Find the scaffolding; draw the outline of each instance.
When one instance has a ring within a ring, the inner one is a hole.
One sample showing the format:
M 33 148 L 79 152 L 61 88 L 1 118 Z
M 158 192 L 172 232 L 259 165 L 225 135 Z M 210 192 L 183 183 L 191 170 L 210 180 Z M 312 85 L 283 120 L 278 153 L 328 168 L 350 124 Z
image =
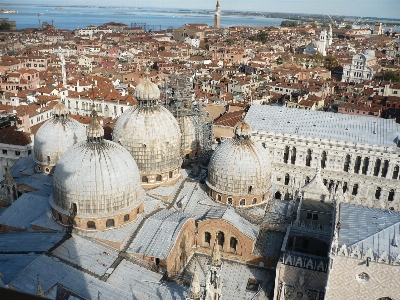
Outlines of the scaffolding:
M 173 74 L 164 83 L 164 85 L 161 90 L 163 91 L 161 99 L 166 108 L 171 112 L 178 121 L 181 131 L 181 156 L 185 159 L 189 159 L 189 156 L 185 153 L 188 151 L 187 146 L 190 145 L 195 153 L 195 157 L 199 158 L 200 157 L 208 156 L 211 151 L 212 139 L 212 121 L 208 112 L 205 108 L 204 102 L 195 99 L 195 94 L 193 88 L 193 83 L 189 77 Z

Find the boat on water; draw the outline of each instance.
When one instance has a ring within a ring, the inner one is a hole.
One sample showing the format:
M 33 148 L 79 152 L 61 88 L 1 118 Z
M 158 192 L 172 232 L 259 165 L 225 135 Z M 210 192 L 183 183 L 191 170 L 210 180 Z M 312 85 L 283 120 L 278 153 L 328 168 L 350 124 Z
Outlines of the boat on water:
M 9 13 L 14 14 L 19 12 L 16 10 L 6 10 L 2 8 L 0 8 L 0 13 L 5 13 L 3 14 Z

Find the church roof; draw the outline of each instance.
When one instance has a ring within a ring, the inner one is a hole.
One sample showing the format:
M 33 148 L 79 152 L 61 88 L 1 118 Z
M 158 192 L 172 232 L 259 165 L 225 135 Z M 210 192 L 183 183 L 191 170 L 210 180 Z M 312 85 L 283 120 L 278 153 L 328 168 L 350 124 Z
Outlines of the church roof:
M 164 259 L 167 258 L 177 238 L 182 227 L 192 216 L 180 212 L 176 212 L 168 210 L 163 210 L 146 220 L 134 241 L 127 251 L 130 252 L 147 256 L 160 258 Z
M 344 244 L 349 247 L 355 247 L 357 244 L 365 253 L 367 249 L 371 249 L 376 253 L 380 254 L 384 252 L 388 254 L 396 256 L 400 254 L 400 250 L 399 246 L 400 240 L 400 212 L 396 212 L 388 210 L 383 210 L 348 204 L 340 204 L 340 218 L 341 228 L 339 231 L 339 247 Z M 393 239 L 397 242 L 397 246 L 394 246 Z
M 258 131 L 262 131 L 270 133 L 280 133 L 315 138 L 367 144 L 382 146 L 395 147 L 400 135 L 400 125 L 391 120 L 385 119 L 326 112 L 295 109 L 277 106 L 256 105 L 252 105 L 244 120 L 251 125 L 253 132 Z

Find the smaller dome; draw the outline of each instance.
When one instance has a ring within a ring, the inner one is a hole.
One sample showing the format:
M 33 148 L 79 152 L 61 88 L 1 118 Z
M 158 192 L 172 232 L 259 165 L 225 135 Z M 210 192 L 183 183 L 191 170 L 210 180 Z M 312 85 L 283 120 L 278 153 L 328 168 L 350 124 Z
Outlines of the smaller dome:
M 143 100 L 141 101 L 154 100 L 158 100 L 160 96 L 160 91 L 157 85 L 150 81 L 146 73 L 145 77 L 140 84 L 138 84 L 136 88 L 134 93 L 135 97 L 138 101 Z
M 247 123 L 243 121 L 244 122 L 239 122 L 236 126 L 234 132 L 236 137 L 241 138 L 249 138 L 251 134 L 252 129 L 251 128 L 250 124 Z
M 375 58 L 375 51 L 370 49 L 366 49 L 364 52 L 364 54 L 372 58 Z
M 53 107 L 53 114 L 57 116 L 64 116 L 68 115 L 69 112 L 67 108 L 64 103 L 63 103 L 59 100 L 57 104 Z
M 53 118 L 45 122 L 39 129 L 34 140 L 34 156 L 36 164 L 36 170 L 39 171 L 51 172 L 52 168 L 56 165 L 58 161 L 64 152 L 73 145 L 86 139 L 85 128 L 82 124 L 75 120 L 68 117 L 68 111 L 63 103 L 60 102 L 53 107 Z

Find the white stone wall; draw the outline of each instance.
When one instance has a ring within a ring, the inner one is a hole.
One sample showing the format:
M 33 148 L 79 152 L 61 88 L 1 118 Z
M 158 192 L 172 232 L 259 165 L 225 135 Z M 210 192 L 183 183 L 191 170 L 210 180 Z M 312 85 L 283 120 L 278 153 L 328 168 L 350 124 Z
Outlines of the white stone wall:
M 321 177 L 327 181 L 329 189 L 329 182 L 334 189 L 339 182 L 347 184 L 347 191 L 345 197 L 345 201 L 355 204 L 371 207 L 400 210 L 400 148 L 378 146 L 358 143 L 311 138 L 306 138 L 294 135 L 267 133 L 259 131 L 253 133 L 256 140 L 269 150 L 272 166 L 272 182 L 276 184 L 277 190 L 282 194 L 282 198 L 287 197 L 300 187 L 304 186 L 307 179 L 311 180 L 316 173 L 317 166 L 321 166 Z M 307 166 L 307 157 L 308 153 L 312 154 L 309 166 Z M 378 200 L 375 194 L 378 188 L 382 189 Z M 349 158 L 348 171 L 345 171 L 345 160 Z M 358 157 L 361 162 L 358 173 L 356 165 Z M 353 187 L 358 184 L 357 194 L 353 195 Z M 365 168 L 365 158 L 369 160 L 368 167 Z M 393 201 L 388 200 L 390 192 L 393 196 Z M 375 169 L 375 165 L 380 161 L 380 167 Z M 321 157 L 326 157 L 322 166 Z M 387 161 L 387 168 L 383 167 Z

